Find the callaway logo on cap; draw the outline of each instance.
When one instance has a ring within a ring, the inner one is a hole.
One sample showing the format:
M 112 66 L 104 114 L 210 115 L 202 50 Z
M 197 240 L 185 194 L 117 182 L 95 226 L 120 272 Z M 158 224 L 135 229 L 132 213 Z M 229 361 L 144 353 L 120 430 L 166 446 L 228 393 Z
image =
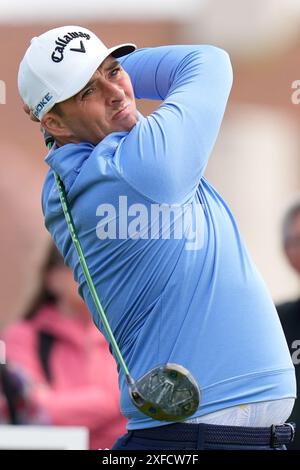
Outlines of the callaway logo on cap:
M 90 39 L 90 35 L 81 31 L 77 32 L 70 32 L 64 35 L 63 38 L 58 37 L 55 43 L 57 46 L 51 55 L 52 60 L 55 62 L 60 62 L 64 57 L 64 51 L 65 47 L 69 44 L 70 41 L 77 38 L 84 38 L 88 40 Z M 86 51 L 82 40 L 80 40 L 80 48 L 71 48 L 70 51 L 77 52 L 85 53 Z
M 111 54 L 117 58 L 132 52 L 137 48 L 134 44 L 122 44 L 108 49 L 94 33 L 80 26 L 66 26 L 50 30 L 37 37 L 33 38 L 20 64 L 18 76 L 18 86 L 20 94 L 23 100 L 39 120 L 57 103 L 61 102 L 75 95 L 87 84 L 91 77 L 104 60 Z

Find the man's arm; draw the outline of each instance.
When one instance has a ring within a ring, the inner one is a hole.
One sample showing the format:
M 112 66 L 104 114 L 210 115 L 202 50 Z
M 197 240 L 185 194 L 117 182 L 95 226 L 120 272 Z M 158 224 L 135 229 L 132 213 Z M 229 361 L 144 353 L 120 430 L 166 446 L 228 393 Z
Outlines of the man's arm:
M 136 98 L 159 99 L 164 101 L 157 110 L 145 119 L 141 120 L 128 135 L 115 159 L 117 168 L 129 183 L 146 196 L 159 202 L 173 203 L 184 202 L 190 199 L 195 192 L 201 178 L 219 131 L 232 83 L 232 71 L 228 54 L 223 50 L 210 46 L 165 46 L 151 49 L 142 49 L 126 57 L 121 63 L 131 77 Z

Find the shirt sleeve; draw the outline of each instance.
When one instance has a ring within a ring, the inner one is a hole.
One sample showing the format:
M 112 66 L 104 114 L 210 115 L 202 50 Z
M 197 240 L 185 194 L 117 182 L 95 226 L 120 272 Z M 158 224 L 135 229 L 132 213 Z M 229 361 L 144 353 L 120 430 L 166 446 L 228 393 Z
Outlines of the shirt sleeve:
M 123 178 L 138 191 L 157 202 L 164 203 L 182 203 L 188 201 L 194 194 L 201 178 L 219 131 L 232 83 L 232 71 L 228 53 L 213 46 L 203 45 L 201 46 L 165 46 L 149 49 L 141 49 L 125 57 L 121 62 L 131 78 L 136 98 L 164 100 L 162 104 L 147 118 L 142 118 L 123 141 L 116 156 L 115 163 Z

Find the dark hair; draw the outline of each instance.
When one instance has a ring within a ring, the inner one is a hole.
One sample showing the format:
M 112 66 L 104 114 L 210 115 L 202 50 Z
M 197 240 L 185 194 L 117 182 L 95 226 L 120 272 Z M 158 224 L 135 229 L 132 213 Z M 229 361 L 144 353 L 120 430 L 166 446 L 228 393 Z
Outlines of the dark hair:
M 51 304 L 55 305 L 58 300 L 54 294 L 48 290 L 46 283 L 46 274 L 52 269 L 56 267 L 64 266 L 64 262 L 63 258 L 57 249 L 55 245 L 51 243 L 48 250 L 48 253 L 42 266 L 39 275 L 40 287 L 34 296 L 29 305 L 25 314 L 25 318 L 29 319 L 33 317 L 43 304 Z
M 52 112 L 56 114 L 61 117 L 65 116 L 64 115 L 64 114 L 61 108 L 60 103 L 56 103 L 50 110 L 49 112 Z

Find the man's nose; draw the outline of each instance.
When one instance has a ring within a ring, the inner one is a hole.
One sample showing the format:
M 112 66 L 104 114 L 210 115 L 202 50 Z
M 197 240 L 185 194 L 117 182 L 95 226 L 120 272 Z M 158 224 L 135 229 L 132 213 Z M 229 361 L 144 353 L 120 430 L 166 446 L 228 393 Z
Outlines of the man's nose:
M 107 102 L 111 105 L 115 103 L 123 101 L 125 98 L 125 93 L 123 89 L 118 84 L 110 82 L 109 80 L 105 80 L 105 84 L 103 84 L 104 88 L 104 90 Z

